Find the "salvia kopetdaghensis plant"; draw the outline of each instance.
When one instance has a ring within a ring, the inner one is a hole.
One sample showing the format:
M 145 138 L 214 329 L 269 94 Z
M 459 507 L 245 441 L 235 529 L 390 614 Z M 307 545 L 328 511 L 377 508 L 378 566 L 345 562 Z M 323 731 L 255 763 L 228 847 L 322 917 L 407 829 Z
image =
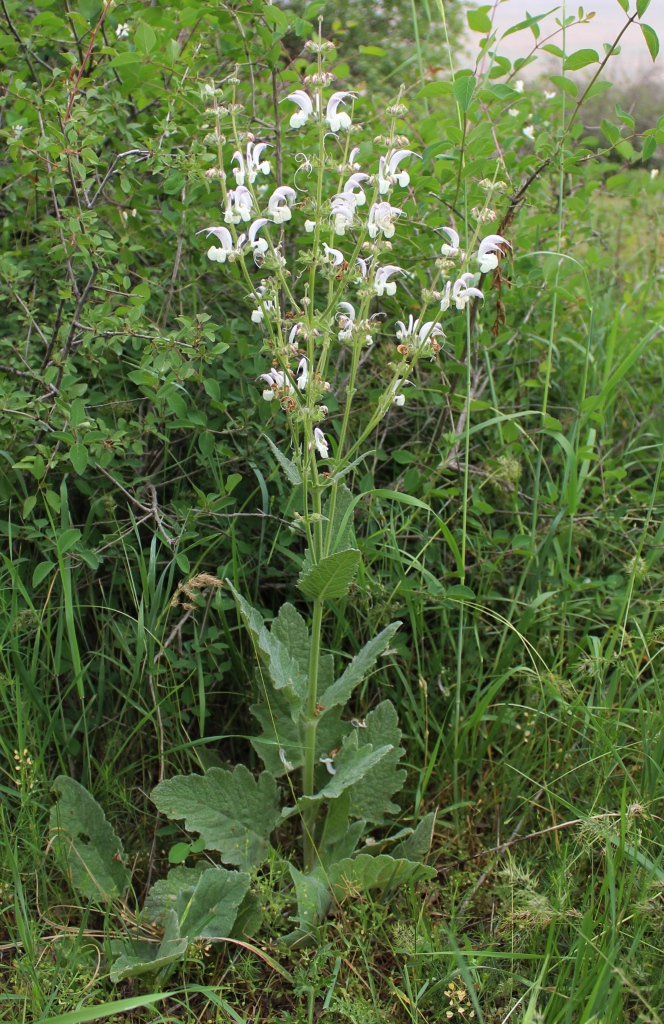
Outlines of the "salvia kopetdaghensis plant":
M 332 46 L 320 37 L 307 43 L 317 70 L 281 102 L 290 105 L 290 127 L 279 140 L 279 154 L 247 130 L 236 77 L 207 88 L 219 165 L 206 173 L 220 192 L 223 223 L 206 227 L 209 259 L 242 278 L 255 307 L 250 318 L 264 330 L 265 367 L 257 386 L 283 419 L 289 444 L 268 443 L 293 492 L 294 523 L 305 544 L 295 603 L 286 602 L 270 623 L 227 581 L 256 652 L 261 700 L 250 708 L 262 731 L 251 741 L 265 768 L 257 777 L 243 764 L 162 780 L 151 795 L 159 811 L 199 836 L 190 851 L 216 851 L 223 866 L 204 858 L 192 868 L 178 866 L 152 886 L 141 916 L 164 929 L 160 944 L 146 942 L 138 933 L 123 944 L 111 975 L 115 978 L 166 967 L 183 956 L 190 941 L 251 935 L 260 925 L 260 911 L 250 881 L 269 859 L 282 856 L 275 840 L 297 827 L 302 837 L 288 866 L 295 911 L 289 944 L 313 942 L 328 911 L 353 893 L 388 889 L 432 876 L 424 862 L 431 843 L 435 815 L 427 815 L 414 830 L 393 827 L 400 808 L 394 799 L 406 779 L 397 713 L 389 699 L 376 704 L 363 720 L 354 715 L 353 692 L 389 649 L 400 622 L 387 623 L 337 675 L 334 656 L 324 651 L 325 606 L 346 597 L 361 562 L 353 531 L 354 497 L 346 482 L 369 453 L 369 439 L 391 409 L 405 405 L 418 360 L 436 360 L 446 343 L 443 321 L 449 308 L 467 312 L 469 329 L 471 304 L 483 301 L 477 278 L 496 269 L 512 247 L 500 234 L 479 235 L 490 214 L 491 194 L 502 189 L 497 162 L 494 178 L 481 181 L 487 201 L 475 218 L 478 228 L 463 244 L 455 227 L 442 228 L 440 253 L 433 253 L 417 316 L 393 325 L 399 362 L 391 363 L 371 415 L 355 430 L 353 406 L 367 382 L 373 347 L 386 326 L 379 300 L 394 295 L 409 273 L 398 264 L 396 225 L 406 219 L 411 185 L 408 167 L 419 158 L 398 130 L 406 110 L 400 96 L 387 113 L 388 134 L 374 141 L 381 152 L 368 167 L 361 163 L 363 127 L 353 123 L 353 93 L 333 91 L 325 62 Z M 60 799 L 53 811 L 53 843 L 68 858 L 73 882 L 92 895 L 121 898 L 129 880 L 121 845 L 90 795 L 70 779 L 55 783 Z M 348 375 L 339 420 L 329 427 L 330 368 L 344 355 Z M 290 184 L 274 183 L 283 165 L 283 147 L 293 147 L 295 173 Z

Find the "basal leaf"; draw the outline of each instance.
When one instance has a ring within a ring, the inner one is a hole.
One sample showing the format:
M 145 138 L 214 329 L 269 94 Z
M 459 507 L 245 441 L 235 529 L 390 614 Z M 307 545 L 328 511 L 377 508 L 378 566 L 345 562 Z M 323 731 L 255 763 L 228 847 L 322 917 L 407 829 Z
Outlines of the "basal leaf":
M 232 871 L 203 862 L 193 868 L 177 867 L 171 870 L 166 878 L 158 881 L 151 888 L 146 901 L 144 912 L 147 917 L 159 924 L 164 924 L 168 911 L 175 910 L 178 916 L 180 934 L 191 940 L 202 938 L 228 937 L 232 932 L 238 911 L 249 888 L 250 876 L 242 872 Z
M 337 798 L 330 802 L 324 824 L 323 833 L 318 846 L 318 852 L 321 865 L 326 868 L 340 860 L 349 857 L 355 849 L 361 837 L 365 827 L 365 822 L 361 820 L 350 823 L 349 819 L 350 811 L 350 799 L 348 789 Z
M 111 981 L 116 984 L 127 978 L 161 970 L 180 960 L 186 952 L 189 941 L 186 937 L 180 936 L 176 910 L 169 910 L 166 915 L 164 936 L 161 943 L 152 943 L 144 940 L 128 941 L 112 944 L 114 953 L 122 949 L 122 954 L 114 963 L 110 972 Z
M 396 621 L 386 627 L 363 647 L 361 651 L 354 657 L 338 680 L 334 683 L 319 696 L 319 701 L 326 710 L 334 706 L 346 703 L 355 687 L 360 683 L 374 666 L 379 656 L 387 649 L 392 638 L 401 625 L 401 621 Z
M 88 899 L 105 901 L 122 897 L 130 882 L 130 874 L 126 867 L 126 860 L 121 841 L 106 818 L 102 809 L 88 791 L 76 781 L 65 776 L 58 776 L 52 786 L 59 799 L 50 812 L 50 841 L 61 866 L 74 886 Z
M 365 892 L 377 889 L 392 889 L 408 881 L 421 881 L 434 877 L 436 873 L 435 869 L 403 859 L 399 859 L 383 854 L 374 857 L 368 854 L 359 854 L 355 857 L 343 860 L 332 866 L 327 873 L 333 897 L 338 903 L 343 903 L 346 899 L 355 897 L 358 890 Z
M 418 862 L 424 861 L 431 849 L 436 819 L 436 812 L 431 812 L 420 821 L 414 831 L 392 849 L 392 856 Z
M 350 548 L 346 550 L 339 551 L 322 559 L 316 564 L 305 569 L 301 572 L 298 582 L 299 589 L 312 599 L 329 600 L 340 598 L 345 595 L 356 574 L 359 564 L 360 554 L 358 550 Z
M 351 809 L 351 816 L 379 824 L 384 822 L 386 815 L 398 813 L 400 808 L 392 800 L 392 796 L 403 787 L 406 777 L 406 771 L 397 767 L 405 752 L 401 746 L 401 731 L 398 726 L 397 714 L 391 701 L 384 701 L 366 716 L 366 728 L 357 730 L 357 739 L 361 750 L 364 743 L 376 748 L 388 743 L 393 749 L 356 784 L 350 789 Z
M 292 945 L 293 941 L 308 934 L 313 935 L 316 928 L 325 917 L 331 907 L 331 897 L 330 892 L 325 882 L 323 873 L 319 869 L 307 875 L 290 863 L 289 868 L 295 887 L 297 902 L 297 913 L 300 926 L 300 931 L 287 937 L 287 942 Z
M 152 799 L 159 810 L 172 820 L 184 819 L 187 830 L 199 832 L 206 844 L 206 848 L 219 851 L 224 862 L 247 869 L 264 862 L 269 848 L 268 838 L 279 817 L 276 783 L 272 774 L 263 771 L 257 781 L 244 765 L 237 765 L 232 771 L 213 767 L 204 775 L 178 776 L 160 783 L 152 792 Z
M 312 796 L 302 796 L 298 802 L 298 806 L 303 807 L 312 803 L 318 803 L 324 799 L 329 800 L 337 798 L 347 789 L 355 785 L 365 777 L 367 773 L 389 755 L 392 749 L 390 745 L 386 744 L 375 749 L 371 744 L 358 745 L 357 736 L 355 731 L 345 738 L 341 751 L 334 759 L 335 774 L 328 777 L 328 781 Z

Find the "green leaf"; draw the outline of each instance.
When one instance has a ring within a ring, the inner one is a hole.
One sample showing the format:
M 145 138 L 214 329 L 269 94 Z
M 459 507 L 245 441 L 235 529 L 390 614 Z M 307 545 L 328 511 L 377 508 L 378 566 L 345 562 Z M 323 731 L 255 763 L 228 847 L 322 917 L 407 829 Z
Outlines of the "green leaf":
M 113 944 L 113 951 L 124 950 L 121 956 L 114 962 L 110 972 L 111 981 L 116 984 L 125 979 L 151 972 L 157 972 L 182 959 L 189 943 L 188 938 L 180 936 L 176 910 L 169 910 L 166 917 L 166 926 L 163 938 L 159 945 L 143 940 Z
M 446 597 L 454 598 L 458 600 L 460 599 L 475 600 L 476 596 L 472 589 L 467 586 L 461 584 L 457 584 L 449 587 L 446 592 Z
M 428 83 L 416 94 L 417 98 L 433 98 L 443 96 L 447 96 L 452 94 L 452 83 L 448 82 L 437 81 L 435 82 Z
M 174 909 L 177 913 L 180 933 L 191 941 L 198 938 L 225 938 L 231 934 L 239 908 L 249 890 L 250 878 L 248 874 L 219 867 L 203 862 L 193 868 L 177 867 L 170 870 L 166 878 L 158 881 L 152 886 L 146 900 L 144 912 L 149 919 L 163 925 L 169 910 Z
M 378 658 L 388 647 L 391 640 L 401 625 L 401 621 L 395 621 L 386 627 L 363 647 L 346 668 L 340 678 L 335 682 L 319 696 L 319 701 L 326 710 L 337 705 L 344 705 L 348 700 L 353 690 L 365 677 L 374 666 Z
M 127 51 L 119 54 L 110 61 L 109 67 L 114 68 L 121 67 L 133 64 L 141 64 L 141 59 L 138 53 L 131 51 Z
M 420 862 L 424 861 L 428 854 L 432 845 L 437 812 L 429 812 L 419 823 L 416 829 L 403 841 L 393 848 L 392 855 L 395 857 Z
M 615 146 L 620 141 L 621 135 L 621 131 L 619 127 L 613 124 L 606 119 L 602 119 L 601 124 L 601 130 L 612 146 Z
M 599 63 L 599 54 L 593 49 L 585 48 L 587 49 L 581 49 L 571 54 L 565 61 L 563 67 L 565 71 L 577 71 L 595 63 Z
M 81 531 L 75 528 L 71 528 L 62 532 L 57 538 L 57 544 L 60 554 L 63 554 L 69 551 L 80 539 L 82 535 Z
M 88 451 L 84 444 L 77 443 L 72 446 L 69 452 L 70 460 L 77 474 L 82 475 L 87 467 L 88 461 Z
M 550 75 L 550 81 L 555 85 L 556 85 L 575 99 L 578 95 L 578 87 L 575 82 L 563 76 L 557 75 Z
M 292 933 L 285 940 L 292 945 L 294 941 L 307 936 L 313 936 L 317 927 L 327 914 L 331 905 L 331 895 L 323 877 L 319 871 L 308 874 L 299 871 L 293 864 L 289 864 L 290 873 L 294 883 L 297 902 L 297 911 L 300 928 L 299 932 Z
M 265 19 L 284 33 L 288 30 L 290 23 L 290 19 L 288 14 L 275 5 L 264 6 L 262 13 Z
M 88 791 L 74 780 L 65 776 L 58 776 L 52 786 L 59 799 L 50 812 L 50 842 L 60 865 L 74 887 L 89 899 L 107 901 L 122 897 L 130 881 L 130 874 L 126 867 L 126 859 L 121 842 L 106 818 L 102 809 Z
M 298 587 L 308 597 L 319 600 L 326 600 L 338 599 L 345 595 L 358 569 L 360 558 L 360 551 L 352 548 L 339 551 L 322 559 L 318 563 L 303 570 L 298 580 Z
M 169 850 L 168 859 L 170 864 L 178 865 L 184 862 L 191 852 L 191 844 L 182 842 L 178 842 Z
M 657 147 L 657 141 L 653 136 L 649 136 L 644 140 L 641 157 L 642 161 L 647 161 L 654 153 Z
M 479 8 L 481 9 L 468 11 L 466 15 L 469 27 L 473 31 L 486 34 L 491 32 L 492 28 L 492 23 L 486 8 Z
M 354 498 L 346 483 L 342 482 L 337 486 L 333 511 L 332 507 L 332 497 L 328 498 L 323 508 L 323 514 L 326 519 L 324 534 L 325 548 L 330 554 L 356 546 L 353 531 L 353 511 L 359 499 L 359 495 Z
M 334 898 L 337 903 L 342 903 L 347 899 L 353 899 L 357 891 L 367 892 L 375 889 L 390 890 L 408 881 L 416 882 L 429 879 L 437 875 L 434 868 L 382 854 L 375 856 L 360 853 L 356 857 L 343 860 L 329 868 L 328 876 Z
M 136 31 L 134 38 L 134 42 L 137 50 L 146 55 L 148 55 L 155 47 L 157 42 L 157 38 L 153 29 L 147 23 L 141 23 Z
M 473 97 L 476 85 L 476 78 L 472 75 L 457 77 L 453 84 L 452 90 L 455 99 L 464 113 L 468 111 Z
M 387 51 L 379 47 L 375 46 L 368 46 L 360 45 L 358 48 L 359 53 L 370 56 L 382 57 L 386 56 Z
M 381 762 L 393 749 L 391 745 L 387 744 L 375 749 L 369 743 L 358 747 L 357 732 L 353 731 L 345 740 L 341 750 L 335 759 L 334 764 L 336 774 L 329 777 L 329 781 L 317 793 L 310 797 L 302 796 L 298 802 L 298 806 L 306 806 L 311 803 L 319 803 L 322 799 L 331 800 L 337 798 L 348 788 L 355 785 L 363 779 L 369 771 Z
M 44 561 L 39 563 L 38 563 L 34 570 L 32 580 L 32 586 L 35 587 L 39 585 L 50 573 L 54 567 L 54 563 L 50 561 Z
M 361 781 L 350 789 L 351 813 L 353 817 L 382 825 L 387 815 L 399 813 L 400 807 L 392 802 L 392 796 L 403 787 L 406 779 L 406 771 L 397 767 L 405 752 L 400 745 L 401 737 L 396 710 L 390 701 L 384 701 L 366 716 L 365 728 L 357 729 L 356 734 L 360 751 L 365 743 L 373 748 L 388 744 L 393 748 Z
M 287 458 L 267 435 L 265 435 L 267 441 L 273 453 L 284 471 L 289 482 L 296 486 L 302 483 L 301 475 L 297 465 Z
M 22 509 L 22 517 L 25 519 L 32 512 L 35 507 L 37 500 L 37 495 L 30 495 L 25 498 Z
M 651 27 L 645 24 L 641 24 L 641 30 L 649 50 L 653 62 L 655 61 L 659 53 L 660 45 L 657 32 Z
M 636 10 L 640 20 L 646 12 L 650 4 L 651 0 L 636 0 Z
M 291 708 L 283 693 L 272 689 L 270 693 L 264 693 L 264 699 L 258 704 L 251 705 L 250 710 L 262 727 L 263 735 L 251 739 L 252 745 L 262 760 L 266 769 L 276 778 L 300 767 L 304 762 L 304 735 L 305 725 L 300 715 L 294 722 L 291 713 Z M 348 732 L 350 725 L 341 722 L 342 707 L 338 707 L 320 717 L 316 733 L 315 759 L 341 746 L 343 738 Z
M 351 855 L 355 849 L 366 827 L 366 823 L 361 819 L 350 824 L 350 800 L 349 791 L 345 790 L 340 797 L 330 801 L 324 825 L 323 833 L 318 848 L 319 859 L 322 866 L 326 868 L 340 860 Z
M 263 863 L 269 850 L 268 838 L 280 816 L 275 779 L 269 772 L 262 772 L 257 781 L 246 767 L 240 764 L 233 771 L 213 767 L 204 775 L 178 776 L 160 783 L 152 792 L 152 799 L 159 810 L 172 820 L 184 819 L 186 830 L 199 832 L 206 842 L 206 848 L 219 851 L 224 862 L 246 869 Z
M 308 672 L 289 651 L 279 638 L 279 634 L 268 631 L 259 612 L 250 606 L 227 579 L 228 585 L 232 592 L 245 625 L 251 635 L 259 654 L 266 665 L 275 689 L 283 691 L 290 704 L 293 718 L 297 717 L 308 688 Z

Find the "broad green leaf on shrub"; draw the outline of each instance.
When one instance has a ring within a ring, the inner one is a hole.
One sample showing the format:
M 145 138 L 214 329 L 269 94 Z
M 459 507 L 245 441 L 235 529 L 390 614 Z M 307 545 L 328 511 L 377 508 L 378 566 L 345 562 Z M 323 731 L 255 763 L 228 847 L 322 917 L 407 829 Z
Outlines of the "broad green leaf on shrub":
M 660 45 L 657 32 L 650 26 L 645 24 L 641 24 L 641 30 L 649 50 L 653 62 L 655 61 L 659 53 Z
M 153 29 L 147 24 L 141 23 L 136 31 L 134 38 L 134 42 L 137 50 L 146 55 L 150 53 L 155 47 L 157 42 L 157 38 Z
M 307 568 L 302 571 L 298 580 L 298 587 L 307 596 L 313 599 L 328 600 L 340 598 L 345 595 L 356 574 L 359 565 L 360 551 L 351 548 L 339 551 L 322 559 L 318 563 Z
M 468 111 L 473 97 L 476 85 L 476 78 L 472 75 L 464 75 L 466 76 L 456 78 L 453 84 L 453 95 L 459 106 L 464 113 Z
M 34 587 L 38 586 L 49 574 L 54 567 L 54 563 L 50 561 L 44 561 L 37 564 L 33 572 L 32 585 Z
M 125 979 L 150 972 L 156 972 L 169 966 L 181 959 L 185 953 L 189 942 L 187 938 L 180 935 L 177 914 L 173 909 L 166 912 L 164 935 L 160 944 L 144 940 L 116 942 L 112 943 L 113 953 L 122 950 L 122 954 L 114 963 L 110 972 L 111 981 L 116 984 Z
M 145 916 L 162 925 L 169 910 L 176 910 L 180 933 L 191 941 L 197 938 L 222 938 L 230 936 L 240 907 L 249 889 L 250 877 L 246 873 L 229 870 L 205 862 L 193 868 L 177 867 L 169 871 L 167 877 L 156 882 L 151 888 L 146 901 Z
M 657 140 L 652 136 L 648 136 L 644 141 L 641 156 L 642 161 L 646 161 L 652 157 L 657 147 Z
M 361 651 L 353 658 L 339 678 L 321 694 L 319 689 L 319 701 L 326 710 L 334 706 L 346 704 L 353 690 L 365 677 L 374 666 L 379 656 L 387 649 L 392 638 L 401 625 L 401 621 L 395 621 L 386 627 L 363 647 Z
M 593 49 L 586 48 L 578 50 L 567 57 L 563 65 L 564 71 L 575 71 L 580 70 L 591 64 L 600 62 L 598 52 Z
M 435 81 L 428 83 L 416 94 L 418 98 L 422 98 L 446 96 L 452 94 L 452 83 Z
M 615 146 L 620 141 L 621 135 L 621 131 L 619 127 L 613 124 L 606 119 L 602 119 L 601 124 L 601 130 L 612 146 Z
M 219 851 L 224 862 L 238 866 L 246 870 L 265 861 L 269 847 L 269 836 L 279 817 L 276 783 L 272 774 L 263 771 L 257 781 L 246 767 L 240 763 L 232 771 L 213 767 L 204 775 L 178 776 L 160 783 L 152 792 L 152 799 L 159 810 L 172 820 L 184 819 L 187 830 L 198 832 L 205 840 L 207 848 Z
M 259 612 L 250 606 L 228 580 L 227 582 L 233 594 L 246 627 L 250 633 L 267 668 L 272 682 L 276 689 L 283 691 L 291 707 L 291 715 L 296 719 L 306 695 L 308 674 L 302 671 L 299 663 L 279 639 L 277 635 L 269 632 Z
M 371 744 L 358 745 L 357 732 L 355 730 L 346 737 L 341 750 L 334 759 L 335 774 L 328 777 L 327 781 L 316 794 L 310 797 L 302 796 L 298 802 L 298 806 L 304 806 L 310 803 L 317 803 L 324 799 L 330 800 L 340 796 L 343 791 L 355 785 L 363 779 L 369 771 L 381 762 L 392 750 L 391 745 L 386 744 L 375 749 Z
M 376 748 L 388 743 L 393 749 L 357 783 L 350 789 L 351 815 L 380 825 L 384 822 L 386 815 L 399 813 L 400 807 L 392 802 L 392 796 L 404 786 L 407 771 L 398 768 L 399 761 L 406 753 L 400 745 L 401 737 L 396 710 L 390 701 L 384 701 L 366 716 L 366 728 L 357 730 L 357 738 L 361 750 L 364 743 Z
M 357 856 L 340 861 L 329 869 L 327 876 L 331 887 L 332 895 L 336 902 L 341 903 L 348 898 L 353 898 L 358 890 L 365 892 L 377 889 L 392 889 L 408 881 L 415 882 L 430 879 L 436 875 L 435 869 L 422 864 L 413 863 L 405 859 L 399 859 L 383 854 L 374 857 L 368 854 L 358 854 Z
M 302 484 L 301 475 L 298 466 L 284 455 L 281 451 L 267 435 L 265 435 L 267 441 L 273 453 L 284 471 L 289 482 L 296 486 Z
M 392 856 L 399 858 L 404 858 L 411 861 L 424 861 L 428 854 L 432 844 L 437 812 L 429 812 L 418 824 L 414 831 L 405 839 L 392 849 Z
M 130 874 L 126 867 L 126 858 L 121 841 L 108 821 L 101 807 L 86 789 L 73 779 L 65 776 L 58 776 L 52 786 L 59 799 L 50 812 L 50 841 L 56 857 L 71 882 L 82 894 L 90 899 L 106 901 L 123 896 L 130 881 Z
M 70 460 L 74 469 L 78 475 L 82 475 L 87 467 L 88 461 L 88 451 L 85 445 L 78 443 L 71 446 L 69 453 Z
M 251 739 L 252 745 L 263 761 L 265 768 L 277 779 L 286 772 L 297 769 L 304 763 L 304 724 L 300 716 L 293 722 L 288 703 L 280 692 L 272 689 L 259 704 L 251 705 L 250 710 L 263 728 L 262 734 Z M 328 714 L 321 716 L 316 733 L 316 760 L 329 751 L 338 748 L 350 728 L 349 724 L 341 721 L 342 708 L 337 707 Z
M 492 22 L 487 12 L 491 9 L 488 5 L 474 10 L 468 11 L 466 15 L 469 27 L 473 31 L 486 34 L 491 32 L 492 28 Z
M 650 6 L 651 0 L 636 0 L 636 8 L 639 19 L 646 13 L 649 6 Z

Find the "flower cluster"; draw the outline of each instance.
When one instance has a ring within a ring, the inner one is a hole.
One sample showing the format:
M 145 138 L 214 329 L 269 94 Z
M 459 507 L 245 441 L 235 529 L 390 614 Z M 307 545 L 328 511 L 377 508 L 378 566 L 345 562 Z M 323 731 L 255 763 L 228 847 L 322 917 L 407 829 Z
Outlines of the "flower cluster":
M 355 93 L 335 90 L 326 100 L 323 91 L 333 77 L 322 70 L 326 43 L 311 43 L 319 55 L 319 72 L 306 78 L 312 90 L 296 89 L 280 101 L 296 105 L 288 123 L 293 131 L 317 129 L 318 138 L 308 152 L 297 152 L 293 184 L 255 185 L 260 175 L 267 179 L 273 170 L 266 156 L 270 143 L 238 131 L 235 98 L 220 110 L 231 119 L 235 147 L 230 162 L 236 185 L 227 189 L 225 167 L 219 167 L 224 225 L 202 229 L 215 240 L 206 253 L 211 262 L 238 262 L 255 306 L 250 319 L 265 330 L 265 347 L 271 356 L 271 366 L 259 376 L 264 400 L 279 404 L 303 426 L 307 450 L 330 459 L 330 445 L 319 425 L 328 411 L 323 401 L 331 386 L 325 379 L 334 341 L 351 352 L 351 373 L 347 394 L 353 395 L 360 363 L 359 352 L 372 346 L 379 331 L 384 331 L 384 314 L 370 310 L 376 299 L 396 296 L 400 281 L 407 291 L 412 274 L 383 256 L 392 249 L 398 225 L 406 215 L 402 204 L 416 195 L 411 182 L 412 165 L 421 158 L 396 131 L 396 120 L 406 112 L 400 100 L 391 110 L 392 133 L 374 141 L 385 148 L 374 166 L 362 166 L 359 146 L 351 147 L 344 137 L 358 129 L 352 120 Z M 391 405 L 404 406 L 409 374 L 420 357 L 436 359 L 446 339 L 440 318 L 453 307 L 463 312 L 471 302 L 484 300 L 479 278 L 498 269 L 512 246 L 501 234 L 472 235 L 463 246 L 456 227 L 446 226 L 439 259 L 432 259 L 432 288 L 423 290 L 421 313 L 396 323 L 395 340 L 400 362 L 388 365 L 393 370 L 377 409 L 381 417 Z M 300 245 L 294 270 L 287 266 L 284 225 L 307 238 L 307 245 Z M 252 280 L 250 261 L 269 274 L 257 286 Z M 331 146 L 342 147 L 342 160 L 328 152 Z M 487 180 L 489 197 L 502 188 Z M 488 219 L 482 210 L 477 224 Z M 214 138 L 223 138 L 219 124 Z

